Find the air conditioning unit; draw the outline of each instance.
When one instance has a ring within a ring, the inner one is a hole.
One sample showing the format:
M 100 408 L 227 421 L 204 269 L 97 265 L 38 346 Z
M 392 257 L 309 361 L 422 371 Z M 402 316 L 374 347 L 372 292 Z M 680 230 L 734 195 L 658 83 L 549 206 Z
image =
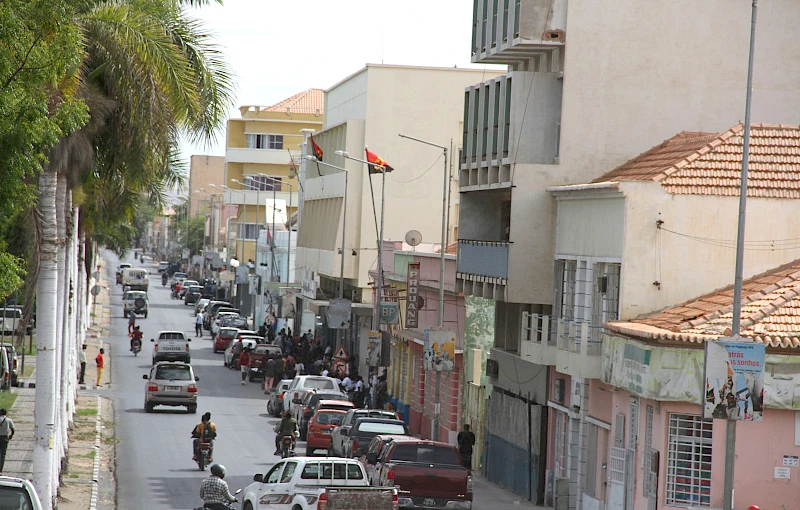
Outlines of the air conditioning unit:
M 487 359 L 486 364 L 486 375 L 491 378 L 497 379 L 499 376 L 499 364 L 497 360 L 491 359 Z

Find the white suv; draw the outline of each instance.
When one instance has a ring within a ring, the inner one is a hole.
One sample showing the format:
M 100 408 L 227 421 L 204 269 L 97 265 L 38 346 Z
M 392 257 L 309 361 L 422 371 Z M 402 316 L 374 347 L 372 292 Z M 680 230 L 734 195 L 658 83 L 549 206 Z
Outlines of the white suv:
M 297 376 L 293 379 L 291 384 L 284 394 L 283 410 L 291 410 L 294 406 L 294 400 L 301 399 L 306 392 L 310 390 L 340 390 L 339 382 L 336 378 L 308 375 Z
M 184 333 L 180 331 L 160 331 L 157 339 L 151 339 L 151 342 L 155 342 L 154 351 L 152 361 L 153 365 L 161 361 L 181 361 L 187 363 L 191 363 L 191 358 L 189 348 L 189 343 L 191 339 L 186 337 Z

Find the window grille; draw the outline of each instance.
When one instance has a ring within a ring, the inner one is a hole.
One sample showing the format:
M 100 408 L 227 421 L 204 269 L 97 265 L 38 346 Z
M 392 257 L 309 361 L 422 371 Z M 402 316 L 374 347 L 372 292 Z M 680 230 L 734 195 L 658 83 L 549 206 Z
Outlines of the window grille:
M 272 149 L 283 150 L 283 135 L 261 134 L 246 134 L 246 148 L 259 149 Z
M 566 476 L 566 423 L 567 415 L 562 412 L 557 412 L 556 416 L 555 435 L 556 442 L 555 457 L 555 474 L 557 478 L 562 478 Z
M 669 429 L 667 471 L 666 504 L 679 507 L 702 506 L 710 506 L 711 494 L 712 440 L 712 422 L 702 420 L 699 416 L 679 414 L 669 414 Z
M 254 223 L 240 223 L 238 231 L 238 238 L 246 240 L 257 240 L 259 232 L 259 225 Z
M 597 263 L 594 268 L 594 288 L 592 302 L 592 325 L 589 339 L 591 348 L 592 344 L 599 344 L 601 340 L 602 323 L 619 319 L 619 297 L 621 265 L 617 263 Z
M 561 287 L 560 317 L 566 320 L 574 320 L 575 308 L 576 279 L 577 267 L 576 261 L 570 260 L 562 261 L 563 267 Z
M 277 177 L 257 175 L 245 175 L 245 184 L 244 189 L 251 191 L 281 191 L 281 178 Z

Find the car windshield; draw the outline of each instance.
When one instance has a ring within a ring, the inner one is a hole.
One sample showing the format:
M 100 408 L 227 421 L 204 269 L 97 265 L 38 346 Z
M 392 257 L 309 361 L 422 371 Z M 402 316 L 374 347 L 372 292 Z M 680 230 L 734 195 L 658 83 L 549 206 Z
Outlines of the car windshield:
M 404 461 L 431 464 L 460 465 L 458 457 L 454 448 L 441 446 L 409 444 L 399 444 L 392 455 L 392 461 Z
M 331 389 L 335 388 L 334 384 L 331 380 L 327 379 L 310 379 L 305 380 L 304 386 L 305 388 L 316 389 Z
M 0 509 L 5 510 L 29 510 L 33 508 L 33 504 L 29 496 L 24 488 L 3 486 L 0 486 Z
M 220 330 L 220 336 L 226 338 L 231 338 L 235 337 L 238 331 L 237 329 L 233 328 L 223 328 L 221 329 Z
M 395 434 L 402 435 L 406 434 L 404 425 L 397 423 L 367 422 L 360 422 L 357 427 L 357 432 L 353 435 L 366 436 L 371 437 L 378 434 Z
M 184 280 L 187 276 L 187 274 L 185 273 L 177 272 L 173 274 L 173 276 L 175 279 L 184 278 Z
M 311 403 L 312 406 L 316 406 L 320 400 L 336 400 L 341 399 L 343 400 L 347 398 L 346 395 L 335 393 L 317 393 L 312 396 Z
M 191 369 L 187 366 L 161 366 L 156 369 L 155 379 L 165 380 L 192 381 L 191 373 Z
M 159 335 L 159 340 L 184 340 L 185 338 L 182 332 L 164 332 Z
M 200 292 L 202 291 L 202 287 L 198 285 L 193 285 L 189 287 L 189 291 L 192 292 Z
M 316 422 L 321 425 L 341 425 L 344 415 L 345 414 L 333 412 L 319 412 L 317 415 Z

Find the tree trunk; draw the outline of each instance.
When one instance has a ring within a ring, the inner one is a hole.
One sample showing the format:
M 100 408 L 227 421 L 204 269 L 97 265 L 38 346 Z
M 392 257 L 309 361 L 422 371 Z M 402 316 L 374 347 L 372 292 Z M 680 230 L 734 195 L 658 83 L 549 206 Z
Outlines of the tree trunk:
M 33 474 L 34 482 L 45 510 L 52 509 L 54 501 L 53 480 L 54 458 L 51 443 L 54 439 L 54 432 L 56 409 L 56 364 L 58 288 L 58 245 L 56 207 L 57 174 L 53 172 L 43 171 L 39 178 L 39 206 L 42 217 L 42 240 L 39 277 L 37 285 L 37 337 L 36 342 L 37 354 L 35 414 L 35 443 L 33 461 Z
M 58 239 L 57 264 L 58 270 L 56 336 L 56 369 L 54 373 L 56 392 L 56 406 L 54 447 L 53 486 L 54 494 L 58 492 L 61 462 L 64 457 L 63 427 L 64 427 L 63 419 L 64 415 L 62 407 L 63 397 L 61 390 L 62 358 L 63 353 L 64 321 L 64 299 L 66 284 L 68 277 L 66 273 L 66 229 L 65 206 L 67 187 L 66 175 L 59 173 L 57 177 L 56 206 L 57 235 Z
M 60 419 L 61 428 L 60 428 L 62 448 L 62 459 L 65 459 L 68 452 L 68 426 L 71 421 L 71 390 L 69 386 L 71 347 L 71 316 L 70 312 L 71 302 L 71 286 L 73 279 L 72 270 L 73 266 L 72 233 L 72 203 L 70 190 L 65 190 L 65 200 L 63 205 L 64 229 L 63 247 L 65 254 L 63 278 L 64 282 L 62 298 L 62 333 L 59 337 L 61 345 L 60 396 L 61 400 L 60 405 L 61 414 Z M 66 176 L 63 181 L 66 189 Z M 63 179 L 59 175 L 59 182 Z

